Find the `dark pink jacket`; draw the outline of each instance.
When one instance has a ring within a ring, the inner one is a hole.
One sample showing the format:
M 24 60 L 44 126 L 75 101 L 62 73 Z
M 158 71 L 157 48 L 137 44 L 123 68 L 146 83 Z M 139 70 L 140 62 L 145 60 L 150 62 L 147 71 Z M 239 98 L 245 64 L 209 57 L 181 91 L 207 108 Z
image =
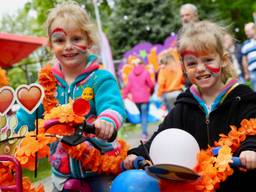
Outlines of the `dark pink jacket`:
M 124 88 L 123 93 L 123 97 L 126 98 L 129 93 L 131 93 L 133 102 L 138 103 L 144 103 L 149 102 L 150 97 L 153 92 L 154 88 L 154 84 L 151 79 L 148 71 L 146 71 L 143 65 L 137 65 L 129 75 L 128 78 L 128 83 L 126 87 Z

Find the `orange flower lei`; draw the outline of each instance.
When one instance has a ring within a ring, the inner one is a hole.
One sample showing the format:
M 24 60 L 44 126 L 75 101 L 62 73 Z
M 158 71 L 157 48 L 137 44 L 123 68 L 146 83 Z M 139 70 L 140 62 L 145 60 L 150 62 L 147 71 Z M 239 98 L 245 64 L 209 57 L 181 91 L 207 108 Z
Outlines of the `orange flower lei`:
M 202 177 L 197 181 L 189 183 L 176 183 L 170 182 L 166 180 L 160 180 L 160 186 L 161 192 L 170 192 L 170 191 L 174 192 L 178 191 L 189 192 L 214 192 L 219 187 L 219 183 L 225 181 L 227 177 L 233 174 L 233 169 L 229 166 L 232 158 L 232 153 L 237 150 L 241 143 L 245 140 L 247 135 L 256 135 L 256 119 L 251 119 L 249 120 L 245 119 L 241 121 L 241 127 L 237 129 L 235 126 L 230 126 L 231 130 L 228 135 L 220 134 L 220 138 L 218 142 L 215 142 L 215 147 L 222 146 L 217 156 L 214 156 L 212 152 L 213 147 L 210 147 L 206 150 L 201 150 L 198 156 L 198 164 L 195 169 Z
M 36 152 L 38 152 L 39 158 L 49 156 L 49 149 L 48 144 L 56 141 L 56 138 L 49 138 L 44 134 L 65 135 L 69 135 L 73 134 L 75 130 L 73 127 L 74 124 L 79 124 L 84 121 L 84 117 L 76 115 L 73 111 L 72 108 L 73 101 L 71 99 L 68 104 L 59 106 L 54 108 L 48 113 L 46 114 L 44 119 L 39 121 L 39 134 L 36 139 L 30 136 L 35 134 L 34 132 L 30 132 L 27 136 L 22 142 L 19 149 L 16 153 L 16 158 L 21 162 L 22 166 L 34 170 L 34 161 Z M 114 155 L 102 154 L 96 149 L 89 144 L 85 142 L 76 146 L 72 147 L 64 144 L 62 144 L 70 156 L 77 159 L 81 161 L 84 168 L 100 173 L 112 174 L 116 174 L 120 172 L 120 165 L 123 160 L 127 156 L 128 146 L 125 141 L 119 140 L 118 141 L 120 148 L 119 153 Z M 63 124 L 58 124 L 53 126 L 47 130 L 45 130 L 44 126 L 44 120 L 48 120 L 57 119 Z
M 43 100 L 43 103 L 44 109 L 47 113 L 51 111 L 50 110 L 58 105 L 58 102 L 56 98 L 55 99 L 55 95 L 57 88 L 57 82 L 52 72 L 52 67 L 51 69 L 50 63 L 40 70 L 42 71 L 39 72 L 39 76 L 38 80 L 39 84 L 43 86 L 45 92 L 45 96 Z

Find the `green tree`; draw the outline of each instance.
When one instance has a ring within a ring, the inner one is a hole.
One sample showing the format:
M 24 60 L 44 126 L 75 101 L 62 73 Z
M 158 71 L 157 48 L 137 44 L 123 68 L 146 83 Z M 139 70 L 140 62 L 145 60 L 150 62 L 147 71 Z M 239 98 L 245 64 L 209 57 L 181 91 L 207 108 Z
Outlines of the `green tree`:
M 248 22 L 253 20 L 252 15 L 253 11 L 256 11 L 256 2 L 253 0 L 238 0 L 234 1 L 230 0 L 115 0 L 115 5 L 108 23 L 106 24 L 111 28 L 107 31 L 112 45 L 115 58 L 120 58 L 123 53 L 141 41 L 148 41 L 152 43 L 162 43 L 165 38 L 172 32 L 176 32 L 180 26 L 179 15 L 179 9 L 182 4 L 187 3 L 194 3 L 198 8 L 200 19 L 205 19 L 213 21 L 228 27 L 231 32 L 235 33 L 235 37 L 242 42 L 245 38 L 243 29 L 243 25 Z
M 123 53 L 128 50 L 133 46 L 140 42 L 144 41 L 148 41 L 152 43 L 161 43 L 168 36 L 173 32 L 176 31 L 179 25 L 179 21 L 176 9 L 178 9 L 177 1 L 167 0 L 136 0 L 138 1 L 130 0 L 116 0 L 115 5 L 112 11 L 109 21 L 107 25 L 111 26 L 108 32 L 109 37 L 112 45 L 114 54 L 116 58 L 120 58 Z

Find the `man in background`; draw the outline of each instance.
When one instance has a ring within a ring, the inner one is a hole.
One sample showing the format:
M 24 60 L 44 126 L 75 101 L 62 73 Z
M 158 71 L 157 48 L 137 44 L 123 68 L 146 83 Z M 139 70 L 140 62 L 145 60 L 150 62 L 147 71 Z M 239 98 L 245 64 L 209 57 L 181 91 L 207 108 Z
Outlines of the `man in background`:
M 195 22 L 199 20 L 198 15 L 198 11 L 196 6 L 192 4 L 188 3 L 187 4 L 183 4 L 180 8 L 180 18 L 182 25 L 192 22 Z
M 244 29 L 246 35 L 249 39 L 245 41 L 242 47 L 242 52 L 243 56 L 242 61 L 244 73 L 244 76 L 245 80 L 250 80 L 252 84 L 254 91 L 256 91 L 256 25 L 253 23 L 246 23 Z

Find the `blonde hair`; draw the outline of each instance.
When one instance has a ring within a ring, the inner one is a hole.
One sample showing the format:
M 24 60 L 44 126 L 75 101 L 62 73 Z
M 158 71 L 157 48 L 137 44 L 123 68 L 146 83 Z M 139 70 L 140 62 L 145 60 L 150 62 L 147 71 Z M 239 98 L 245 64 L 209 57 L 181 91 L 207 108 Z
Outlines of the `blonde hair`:
M 62 18 L 65 20 L 70 20 L 70 19 L 78 25 L 85 34 L 87 38 L 89 44 L 93 45 L 97 45 L 98 43 L 98 37 L 97 30 L 96 26 L 86 11 L 76 2 L 72 1 L 68 1 L 60 4 L 58 4 L 52 9 L 50 11 L 46 21 L 45 25 L 49 40 L 50 40 L 51 28 L 53 22 L 58 18 Z
M 233 78 L 237 76 L 234 69 L 233 65 L 229 57 L 224 57 L 229 55 L 228 54 L 224 47 L 223 43 L 224 41 L 224 37 L 227 33 L 224 28 L 215 23 L 208 21 L 198 21 L 200 22 L 190 23 L 184 26 L 183 27 L 179 32 L 178 37 L 177 47 L 180 54 L 189 49 L 190 50 L 197 51 L 202 53 L 209 52 L 216 52 L 220 57 L 223 62 L 227 59 L 228 59 L 227 65 L 225 65 L 222 69 L 222 81 L 225 82 L 230 78 Z

